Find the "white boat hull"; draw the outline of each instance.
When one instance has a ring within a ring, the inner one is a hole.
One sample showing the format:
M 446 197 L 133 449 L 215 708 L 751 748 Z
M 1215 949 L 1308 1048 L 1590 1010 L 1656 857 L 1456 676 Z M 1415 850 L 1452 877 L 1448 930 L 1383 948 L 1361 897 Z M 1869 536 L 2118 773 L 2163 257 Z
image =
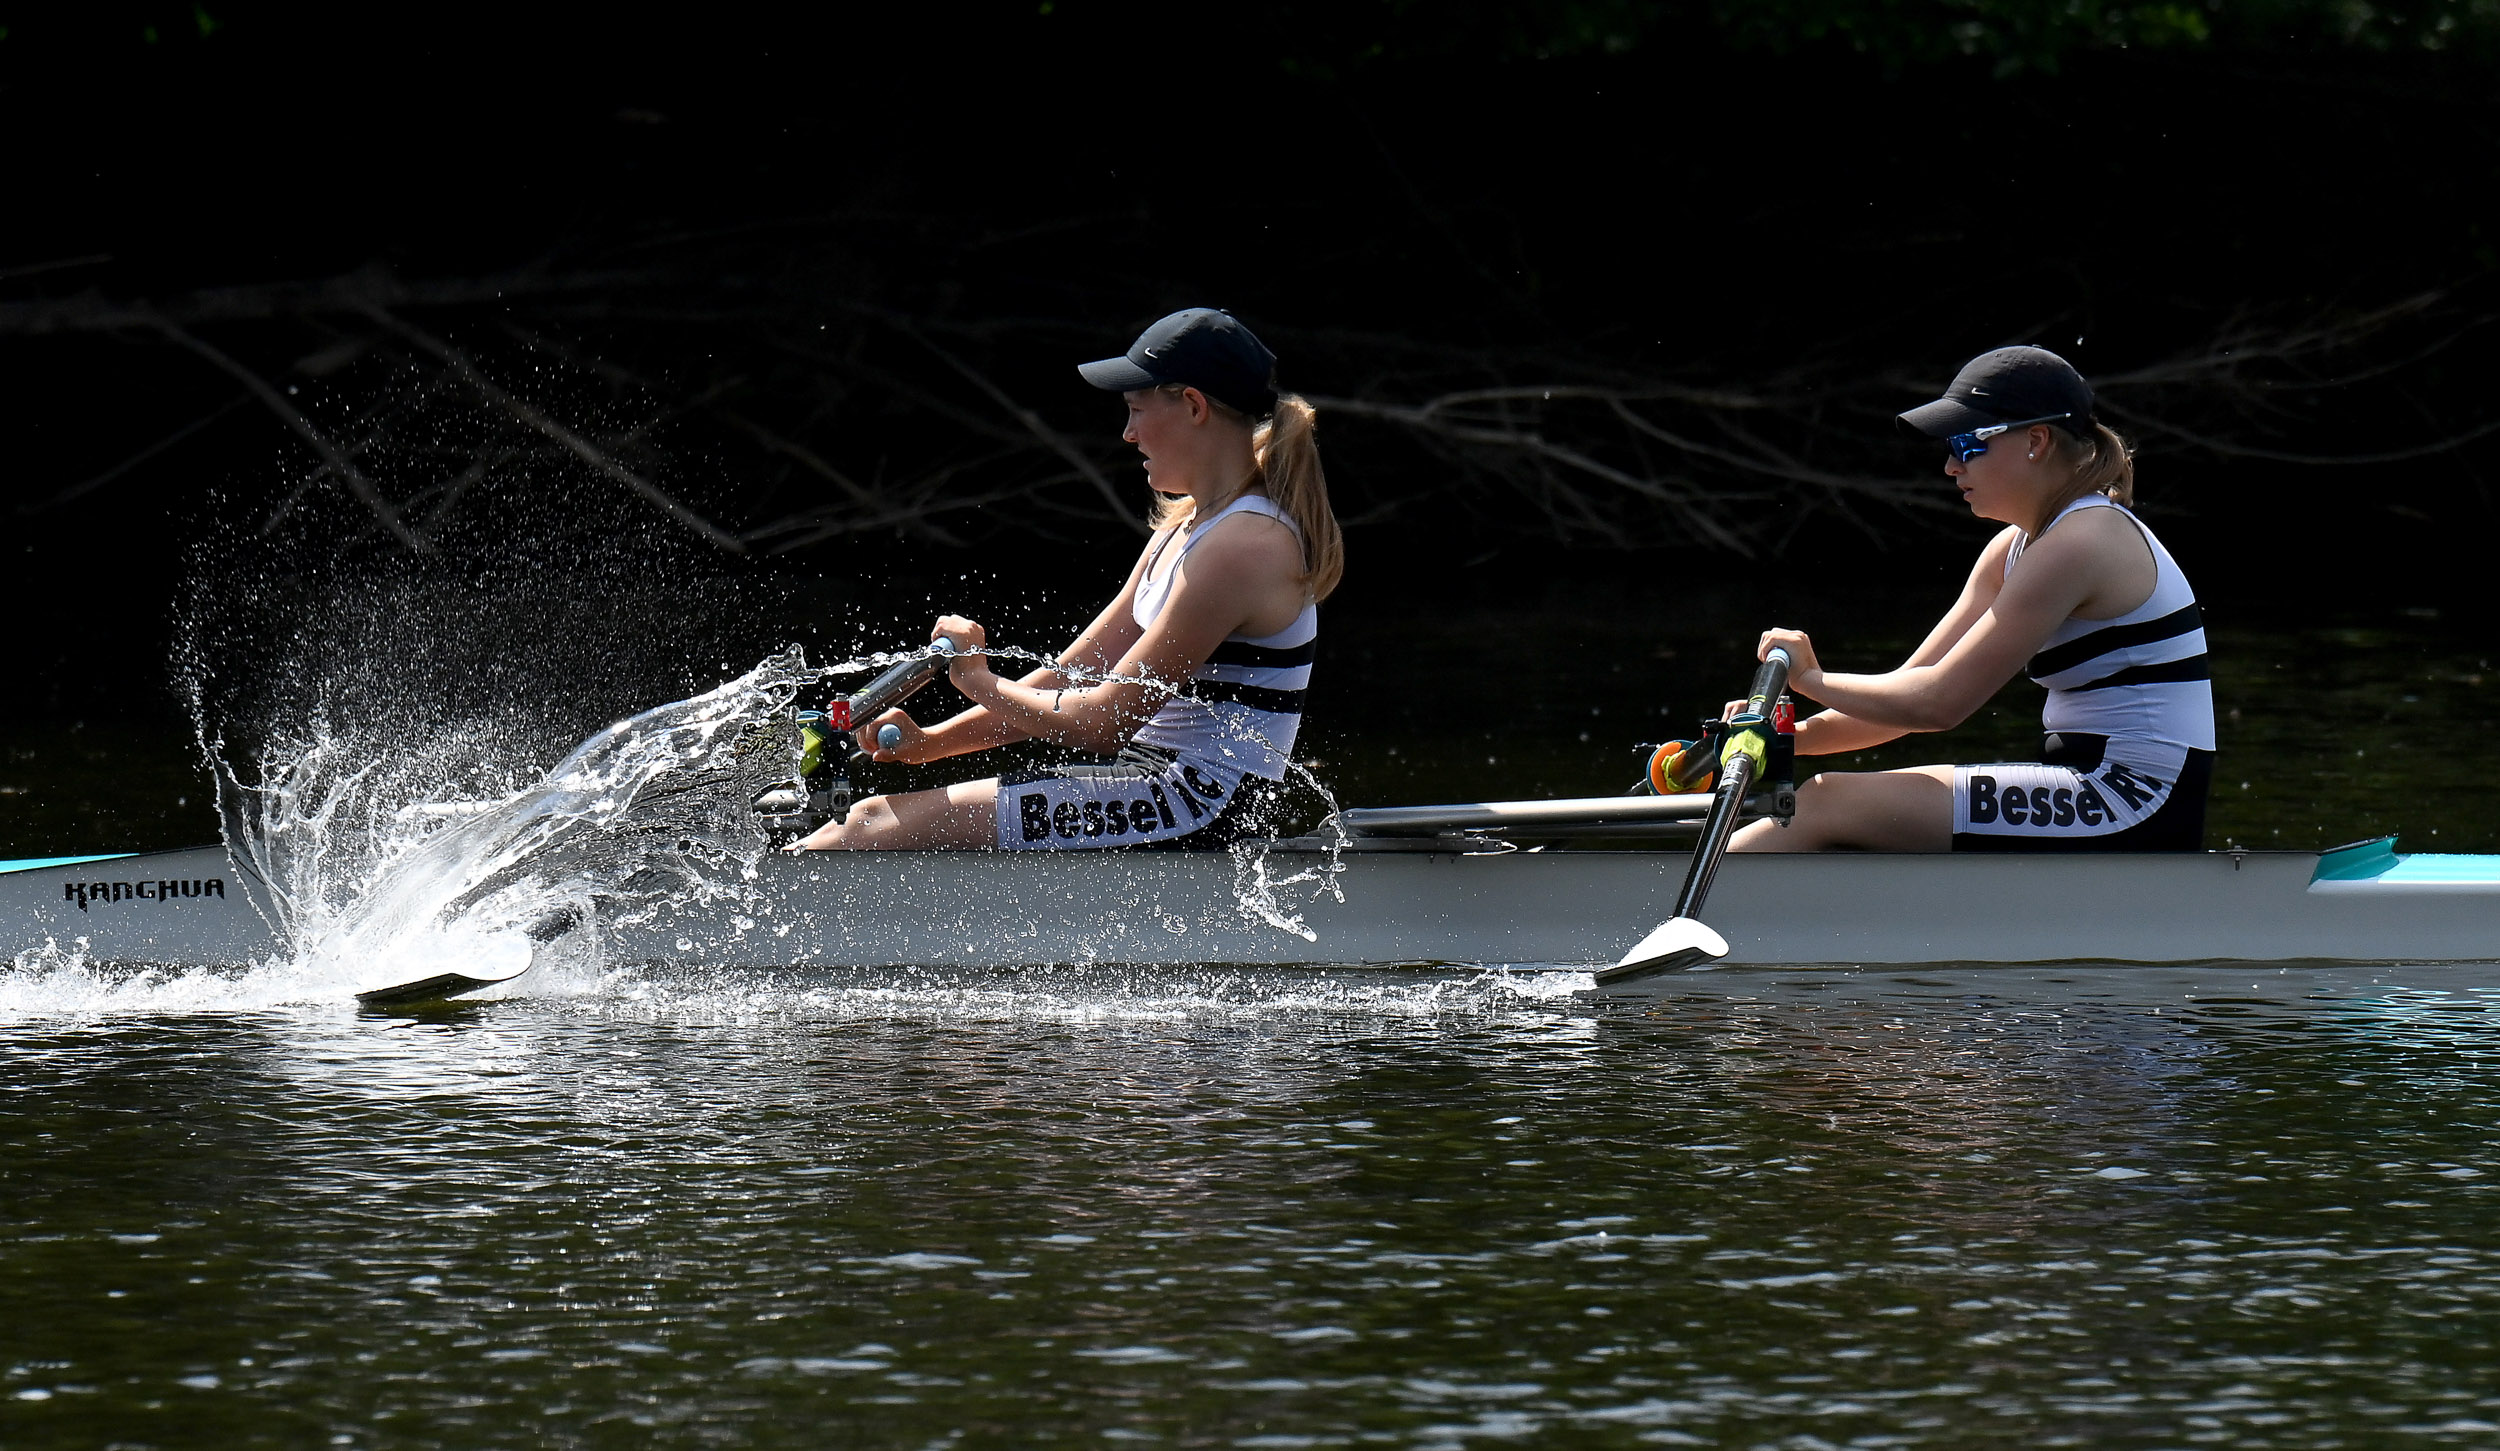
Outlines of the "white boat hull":
M 718 966 L 1010 966 L 1079 962 L 1315 965 L 1452 962 L 1612 964 L 1668 916 L 1687 858 L 1683 852 L 1582 850 L 1492 853 L 1347 851 L 1333 876 L 1343 900 L 1305 881 L 1275 891 L 1303 931 L 1286 930 L 1243 909 L 1236 861 L 1226 853 L 870 853 L 766 858 L 748 903 L 662 911 L 639 922 L 601 921 L 602 948 L 610 961 L 675 961 Z M 1723 965 L 2104 962 L 2484 962 L 2500 960 L 2500 857 L 2397 856 L 2379 841 L 2328 853 L 1732 856 L 1725 862 L 1703 915 L 1729 945 Z M 286 949 L 220 848 L 202 848 L 0 873 L 0 915 L 10 949 L 75 948 L 92 960 L 188 965 L 257 962 Z M 1326 854 L 1277 849 L 1263 860 L 1269 880 L 1330 871 Z

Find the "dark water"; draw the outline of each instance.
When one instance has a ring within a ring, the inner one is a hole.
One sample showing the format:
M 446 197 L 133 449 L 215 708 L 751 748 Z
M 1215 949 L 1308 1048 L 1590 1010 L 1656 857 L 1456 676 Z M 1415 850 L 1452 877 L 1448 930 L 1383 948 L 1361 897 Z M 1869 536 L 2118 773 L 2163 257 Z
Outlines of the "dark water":
M 12 1024 L 0 1086 L 0 1441 L 8 1445 L 1785 1446 L 2492 1444 L 2500 1422 L 2490 1368 L 2500 1321 L 2498 971 L 2103 971 L 1716 975 L 1659 997 L 1538 999 L 1483 980 L 1394 974 L 628 979 L 599 995 L 486 1004 L 428 1019 L 360 1017 L 334 1007 Z

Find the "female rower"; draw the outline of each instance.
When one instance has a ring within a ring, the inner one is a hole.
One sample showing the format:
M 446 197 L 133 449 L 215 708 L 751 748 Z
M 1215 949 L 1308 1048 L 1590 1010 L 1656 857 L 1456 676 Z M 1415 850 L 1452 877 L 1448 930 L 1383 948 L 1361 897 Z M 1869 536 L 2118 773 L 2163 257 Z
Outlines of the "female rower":
M 1982 551 L 1960 599 L 1899 669 L 1872 675 L 1825 672 L 1806 634 L 1775 628 L 1761 636 L 1760 654 L 1781 646 L 1792 655 L 1791 687 L 1830 708 L 1798 724 L 1796 750 L 1817 755 L 1865 749 L 1913 732 L 1945 730 L 1964 721 L 2020 669 L 2048 690 L 2038 762 L 1819 774 L 1800 788 L 1792 826 L 1754 822 L 1733 839 L 1732 850 L 2192 850 L 2200 847 L 2215 739 L 2205 637 L 2195 595 L 2165 548 L 2129 509 L 2133 494 L 2132 452 L 2115 432 L 2095 419 L 2092 389 L 2062 357 L 2033 346 L 1987 352 L 1964 367 L 1941 398 L 1899 415 L 1904 427 L 1947 442 L 1945 468 L 1977 516 L 2009 525 Z
M 1129 414 L 1124 439 L 1139 448 L 1154 493 L 1153 534 L 1118 595 L 1049 668 L 1007 681 L 991 671 L 982 626 L 958 615 L 940 617 L 931 634 L 958 649 L 949 677 L 973 707 L 925 730 L 899 709 L 859 725 L 857 739 L 872 746 L 884 725 L 899 728 L 899 743 L 871 750 L 876 760 L 923 763 L 1035 738 L 1115 757 L 1107 764 L 1058 767 L 867 800 L 799 844 L 800 849 L 990 848 L 1055 850 L 1152 845 L 1214 846 L 1261 829 L 1296 738 L 1317 637 L 1317 604 L 1339 581 L 1343 551 L 1315 444 L 1312 406 L 1274 388 L 1274 355 L 1236 318 L 1215 309 L 1188 309 L 1150 326 L 1125 355 L 1079 367 L 1088 383 L 1124 394 Z

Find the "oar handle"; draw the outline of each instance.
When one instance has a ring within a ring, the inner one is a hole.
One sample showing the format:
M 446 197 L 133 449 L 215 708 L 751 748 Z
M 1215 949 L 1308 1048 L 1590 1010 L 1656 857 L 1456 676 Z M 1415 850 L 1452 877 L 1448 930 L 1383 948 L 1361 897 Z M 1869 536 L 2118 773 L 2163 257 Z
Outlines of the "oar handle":
M 1759 666 L 1747 700 L 1747 713 L 1767 716 L 1772 705 L 1785 689 L 1792 662 L 1790 655 L 1784 648 L 1774 647 L 1766 656 Z
M 884 671 L 847 698 L 846 719 L 840 724 L 843 729 L 862 729 L 869 721 L 913 695 L 947 667 L 954 651 L 948 642 L 941 640 L 932 647 L 934 653 L 901 662 Z
M 854 733 L 865 730 L 876 717 L 912 696 L 947 668 L 956 651 L 950 640 L 939 638 L 929 646 L 930 653 L 893 665 L 848 697 L 837 697 L 827 711 L 835 728 Z M 864 744 L 850 752 L 850 763 L 855 767 L 868 765 L 874 760 Z

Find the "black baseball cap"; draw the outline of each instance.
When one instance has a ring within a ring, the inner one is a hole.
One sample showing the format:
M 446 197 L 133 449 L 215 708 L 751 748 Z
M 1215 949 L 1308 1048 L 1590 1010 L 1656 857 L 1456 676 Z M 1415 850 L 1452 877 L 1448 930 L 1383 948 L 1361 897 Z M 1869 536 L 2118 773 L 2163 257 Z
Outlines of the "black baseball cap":
M 1186 385 L 1255 419 L 1273 412 L 1277 400 L 1274 383 L 1275 356 L 1248 328 L 1228 312 L 1209 308 L 1191 308 L 1170 314 L 1148 327 L 1124 356 L 1079 365 L 1080 376 L 1097 388 L 1123 392 L 1167 385 Z
M 2037 346 L 2013 346 L 1990 351 L 1971 360 L 1954 377 L 1943 397 L 1897 415 L 1904 429 L 1930 437 L 1945 437 L 1992 425 L 2024 420 L 2051 419 L 2080 437 L 2091 438 L 2094 425 L 2095 396 L 2089 384 L 2064 358 Z

